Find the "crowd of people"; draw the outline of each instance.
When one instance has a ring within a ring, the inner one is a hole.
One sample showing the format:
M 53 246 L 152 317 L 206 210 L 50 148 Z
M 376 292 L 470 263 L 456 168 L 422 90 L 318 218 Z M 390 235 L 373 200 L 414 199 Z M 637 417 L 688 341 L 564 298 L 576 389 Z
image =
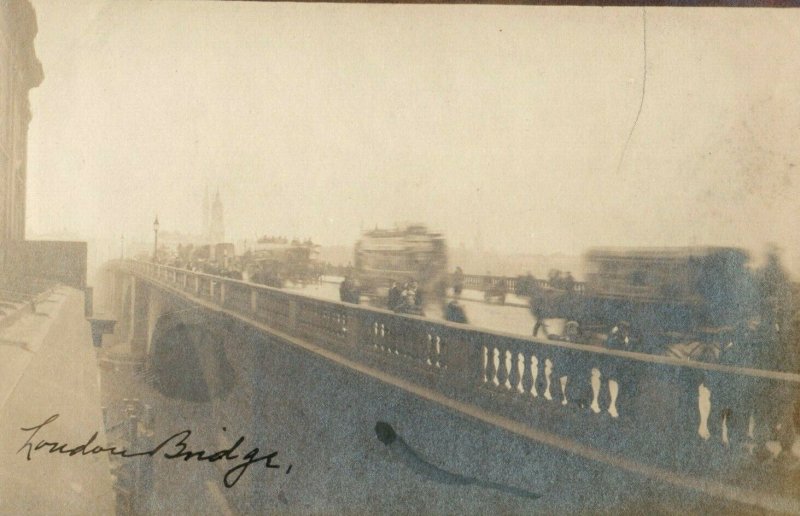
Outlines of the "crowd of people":
M 273 263 L 250 263 L 246 265 L 244 260 L 237 258 L 229 259 L 222 263 L 212 260 L 199 259 L 187 260 L 177 257 L 162 262 L 169 266 L 206 274 L 255 283 L 276 288 L 281 288 L 285 287 L 287 280 L 295 282 L 300 281 L 282 272 L 280 267 Z
M 238 262 L 231 260 L 229 264 L 225 265 L 219 263 L 215 261 L 203 260 L 185 260 L 179 257 L 176 257 L 166 262 L 166 264 L 172 267 L 181 268 L 194 272 L 199 272 L 212 275 L 241 280 L 244 278 L 242 267 Z
M 306 246 L 313 246 L 315 245 L 310 237 L 304 240 L 294 238 L 290 240 L 286 237 L 282 236 L 263 236 L 257 240 L 257 243 L 264 244 L 277 244 L 299 246 L 301 245 Z
M 418 315 L 424 315 L 423 304 L 423 293 L 416 281 L 412 280 L 405 283 L 401 288 L 397 282 L 393 281 L 388 293 L 387 303 L 387 307 L 394 312 Z
M 553 269 L 548 273 L 548 285 L 552 288 L 569 292 L 573 291 L 575 287 L 575 280 L 570 271 L 567 271 L 565 275 L 562 276 L 562 271 Z
M 424 315 L 424 293 L 416 280 L 410 280 L 403 283 L 392 281 L 386 299 L 386 308 L 396 313 L 419 315 Z M 463 305 L 460 301 L 467 277 L 460 266 L 456 268 L 451 277 L 452 297 L 443 305 L 443 314 L 446 321 L 464 324 L 468 321 Z M 546 315 L 544 307 L 531 293 L 538 290 L 538 282 L 529 272 L 526 277 L 522 277 L 517 281 L 524 284 L 526 280 L 529 286 L 522 295 L 531 298 L 529 306 L 535 321 L 533 335 L 537 336 L 540 330 L 544 331 L 544 336 L 548 337 L 547 328 L 545 323 Z M 361 296 L 361 286 L 350 270 L 345 276 L 339 287 L 340 301 L 350 303 L 359 304 Z M 572 290 L 575 280 L 569 272 L 563 277 L 560 272 L 551 276 L 563 290 Z
M 386 297 L 386 308 L 396 313 L 425 316 L 425 295 L 418 282 L 412 279 L 403 283 L 392 281 Z M 339 291 L 340 301 L 359 305 L 361 296 L 361 285 L 357 279 L 348 273 L 340 284 Z M 464 284 L 455 283 L 454 288 L 455 296 L 444 307 L 444 315 L 446 320 L 451 322 L 466 323 L 467 319 L 463 308 L 458 301 Z

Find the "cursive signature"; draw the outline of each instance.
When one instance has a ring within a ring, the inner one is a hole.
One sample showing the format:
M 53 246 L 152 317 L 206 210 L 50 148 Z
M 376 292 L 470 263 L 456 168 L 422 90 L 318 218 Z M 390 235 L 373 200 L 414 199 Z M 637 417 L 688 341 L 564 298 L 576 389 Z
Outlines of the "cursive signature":
M 266 468 L 278 470 L 281 466 L 272 462 L 279 454 L 275 451 L 261 456 L 259 448 L 254 448 L 243 455 L 236 452 L 246 438 L 242 436 L 229 448 L 210 453 L 204 450 L 191 451 L 187 441 L 192 434 L 192 430 L 183 430 L 172 435 L 150 450 L 135 452 L 113 446 L 103 446 L 95 443 L 99 432 L 94 432 L 85 443 L 74 446 L 56 441 L 40 440 L 34 444 L 34 439 L 43 428 L 59 418 L 59 414 L 54 414 L 38 425 L 20 428 L 24 432 L 29 432 L 26 441 L 16 453 L 26 450 L 27 460 L 31 460 L 32 454 L 44 450 L 51 454 L 56 453 L 72 457 L 93 455 L 105 453 L 125 459 L 155 457 L 160 454 L 164 458 L 169 460 L 182 459 L 186 461 L 194 459 L 213 463 L 220 460 L 239 461 L 239 463 L 227 470 L 223 478 L 224 485 L 228 488 L 233 487 L 251 465 L 263 462 Z M 290 471 L 292 466 L 288 465 L 286 473 Z

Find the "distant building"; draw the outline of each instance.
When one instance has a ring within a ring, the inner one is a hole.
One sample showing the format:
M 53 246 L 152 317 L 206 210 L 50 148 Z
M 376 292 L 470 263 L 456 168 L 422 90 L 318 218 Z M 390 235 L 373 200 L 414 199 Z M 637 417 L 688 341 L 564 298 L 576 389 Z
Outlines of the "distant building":
M 34 11 L 28 0 L 2 0 L 0 4 L 0 242 L 12 240 L 25 240 L 25 216 L 27 144 L 28 125 L 31 118 L 28 95 L 30 89 L 39 85 L 43 79 L 42 66 L 35 54 L 34 39 L 38 29 Z
M 224 208 L 221 199 L 219 189 L 217 189 L 213 202 L 210 202 L 207 186 L 202 204 L 203 226 L 202 236 L 199 240 L 207 244 L 215 244 L 225 242 L 224 214 Z
M 217 191 L 212 204 L 207 187 L 202 202 L 202 213 L 203 225 L 200 234 L 183 232 L 178 230 L 163 230 L 159 232 L 159 247 L 170 249 L 174 251 L 180 247 L 191 246 L 195 247 L 225 243 L 224 210 L 219 191 Z
M 224 213 L 223 205 L 221 201 L 219 189 L 218 188 L 208 216 L 208 224 L 206 233 L 208 242 L 214 244 L 225 242 Z

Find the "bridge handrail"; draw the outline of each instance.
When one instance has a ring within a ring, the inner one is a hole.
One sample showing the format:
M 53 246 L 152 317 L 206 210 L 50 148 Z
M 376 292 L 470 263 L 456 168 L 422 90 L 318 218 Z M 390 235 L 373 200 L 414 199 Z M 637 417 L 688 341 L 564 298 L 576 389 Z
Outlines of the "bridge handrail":
M 207 273 L 158 264 L 158 268 L 206 278 L 213 281 L 236 285 L 256 291 L 268 292 L 289 297 L 315 301 L 345 309 L 404 318 L 417 321 L 424 324 L 444 327 L 459 331 L 465 331 L 489 338 L 494 337 L 519 340 L 534 343 L 540 346 L 568 349 L 601 355 L 620 357 L 642 362 L 723 372 L 790 382 L 800 384 L 800 374 L 788 372 L 736 366 L 732 365 L 696 361 L 663 355 L 656 355 L 633 351 L 617 350 L 595 345 L 544 339 L 470 325 L 466 327 L 461 324 L 438 320 L 434 321 L 425 317 L 411 314 L 401 314 L 386 309 L 365 305 L 358 305 L 310 296 L 300 292 L 288 292 L 283 289 L 232 278 L 228 278 Z M 148 265 L 154 265 L 149 262 L 133 262 Z
M 325 300 L 262 285 L 146 262 L 127 261 L 122 265 L 134 273 L 273 329 L 276 333 L 327 348 L 346 357 L 432 388 L 451 398 L 467 401 L 533 426 L 552 425 L 558 431 L 602 447 L 622 439 L 648 450 L 657 461 L 674 460 L 658 450 L 664 446 L 675 446 L 690 458 L 696 445 L 710 439 L 737 438 L 765 441 L 796 406 L 800 389 L 800 374 L 687 360 L 575 343 L 545 340 L 392 312 L 384 309 Z M 757 435 L 742 422 L 743 414 L 757 423 Z M 537 408 L 548 401 L 546 418 Z M 615 423 L 599 417 L 601 412 L 607 412 Z M 596 418 L 597 423 L 587 426 L 585 417 Z

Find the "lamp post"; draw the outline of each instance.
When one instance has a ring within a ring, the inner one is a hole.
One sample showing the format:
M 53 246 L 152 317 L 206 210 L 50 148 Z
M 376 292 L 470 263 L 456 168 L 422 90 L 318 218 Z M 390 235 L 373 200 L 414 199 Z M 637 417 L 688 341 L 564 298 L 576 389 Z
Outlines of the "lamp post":
M 153 263 L 157 263 L 158 236 L 159 226 L 159 224 L 158 217 L 156 214 L 156 217 L 153 223 L 153 228 L 155 237 L 154 242 L 154 248 Z

